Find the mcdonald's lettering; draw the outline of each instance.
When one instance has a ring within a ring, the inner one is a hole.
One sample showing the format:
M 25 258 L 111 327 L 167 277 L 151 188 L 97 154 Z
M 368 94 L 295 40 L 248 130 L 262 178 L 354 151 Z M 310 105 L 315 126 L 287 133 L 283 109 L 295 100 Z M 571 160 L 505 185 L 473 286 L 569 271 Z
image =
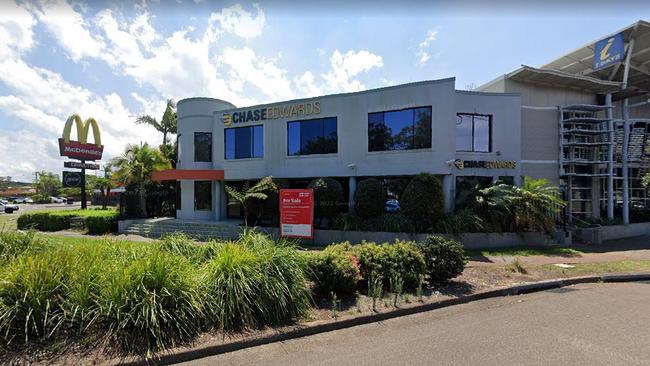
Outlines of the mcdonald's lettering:
M 62 138 L 59 139 L 60 155 L 76 159 L 85 160 L 100 160 L 103 152 L 103 145 L 101 145 L 101 139 L 99 127 L 96 120 L 89 118 L 84 123 L 77 114 L 74 114 L 67 119 L 65 124 Z M 70 138 L 73 122 L 77 131 L 77 141 L 70 140 Z M 94 143 L 87 143 L 88 132 L 92 127 L 93 133 Z

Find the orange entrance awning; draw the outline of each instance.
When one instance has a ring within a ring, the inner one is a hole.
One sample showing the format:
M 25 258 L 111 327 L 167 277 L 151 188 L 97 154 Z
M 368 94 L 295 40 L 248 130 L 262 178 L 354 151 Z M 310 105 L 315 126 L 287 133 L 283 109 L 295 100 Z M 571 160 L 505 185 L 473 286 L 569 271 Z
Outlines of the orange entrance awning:
M 152 175 L 152 180 L 155 181 L 184 180 L 216 180 L 220 181 L 224 179 L 224 170 L 205 170 L 183 169 L 185 170 L 177 169 L 172 169 L 170 170 L 165 170 L 154 172 Z

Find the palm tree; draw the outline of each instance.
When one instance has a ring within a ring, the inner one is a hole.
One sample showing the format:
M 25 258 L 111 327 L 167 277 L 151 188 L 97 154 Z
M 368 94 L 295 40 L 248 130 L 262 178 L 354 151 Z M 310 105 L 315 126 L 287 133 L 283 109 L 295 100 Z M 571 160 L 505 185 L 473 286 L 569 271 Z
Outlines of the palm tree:
M 263 178 L 251 188 L 248 180 L 245 182 L 241 190 L 226 185 L 225 189 L 229 196 L 242 205 L 244 212 L 244 226 L 247 227 L 248 223 L 249 204 L 253 199 L 266 200 L 268 196 L 266 192 L 273 191 L 277 191 L 277 187 L 270 176 L 268 176 Z
M 163 145 L 167 145 L 167 134 L 177 134 L 177 122 L 176 113 L 174 110 L 176 106 L 173 99 L 168 99 L 165 111 L 160 122 L 155 118 L 148 115 L 142 115 L 136 118 L 136 124 L 145 124 L 149 125 L 153 127 L 158 131 L 163 133 Z
M 145 185 L 151 182 L 151 177 L 153 172 L 170 168 L 170 163 L 162 154 L 159 149 L 151 147 L 146 143 L 138 145 L 134 144 L 128 145 L 123 155 L 115 158 L 111 161 L 111 165 L 116 169 L 112 176 L 117 180 L 129 185 L 133 185 L 137 187 L 140 198 L 139 211 L 140 209 L 140 215 L 146 217 Z

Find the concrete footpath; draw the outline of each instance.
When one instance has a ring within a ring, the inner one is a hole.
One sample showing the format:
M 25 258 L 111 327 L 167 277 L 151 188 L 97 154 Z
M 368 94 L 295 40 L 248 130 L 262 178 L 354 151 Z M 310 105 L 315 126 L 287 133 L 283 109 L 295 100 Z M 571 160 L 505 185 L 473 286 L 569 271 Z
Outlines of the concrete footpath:
M 210 365 L 217 364 L 240 365 L 418 365 L 542 365 L 650 365 L 650 348 L 646 347 L 650 335 L 650 312 L 646 311 L 650 299 L 650 283 L 644 282 L 610 284 L 584 284 L 518 296 L 494 298 L 322 334 L 269 344 L 188 362 L 182 365 Z

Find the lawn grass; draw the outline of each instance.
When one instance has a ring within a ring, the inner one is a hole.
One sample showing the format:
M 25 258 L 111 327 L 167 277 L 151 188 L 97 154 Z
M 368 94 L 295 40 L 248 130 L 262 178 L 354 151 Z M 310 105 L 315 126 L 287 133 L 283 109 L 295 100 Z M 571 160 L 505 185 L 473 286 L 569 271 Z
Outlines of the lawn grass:
M 546 271 L 553 272 L 564 277 L 598 274 L 636 272 L 650 272 L 650 261 L 644 260 L 628 260 L 624 261 L 619 261 L 596 263 L 585 263 L 573 264 L 575 268 L 562 268 L 552 265 L 542 265 L 541 268 Z
M 522 257 L 540 255 L 549 256 L 578 257 L 585 253 L 577 249 L 562 247 L 506 247 L 502 248 L 487 249 L 465 250 L 466 256 L 473 257 L 508 256 Z

